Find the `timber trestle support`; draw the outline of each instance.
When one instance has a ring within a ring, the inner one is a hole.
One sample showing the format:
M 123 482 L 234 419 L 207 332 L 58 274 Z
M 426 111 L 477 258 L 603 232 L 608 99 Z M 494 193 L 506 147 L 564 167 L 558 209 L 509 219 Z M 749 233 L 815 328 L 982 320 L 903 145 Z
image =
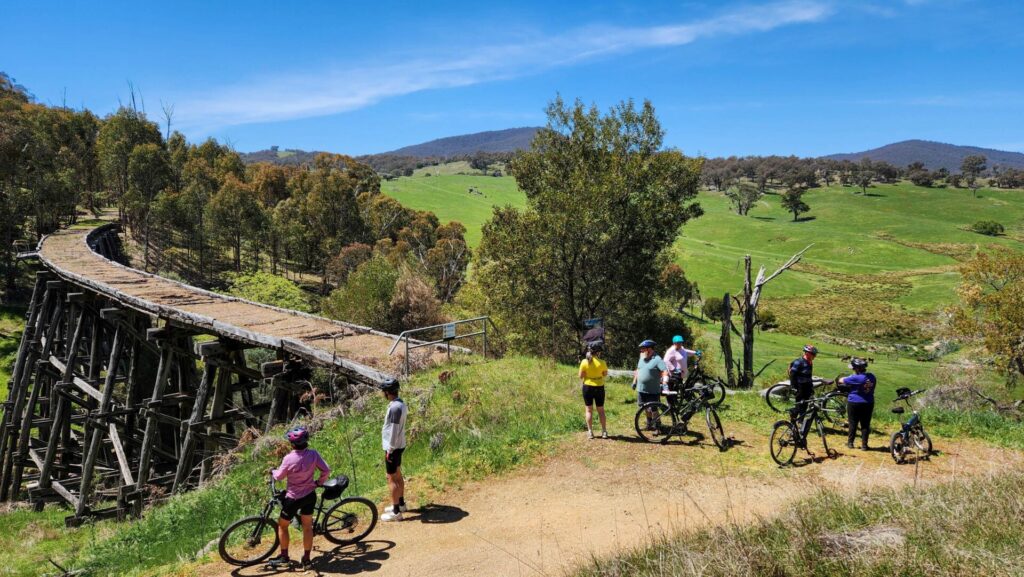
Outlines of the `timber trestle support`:
M 139 516 L 147 504 L 200 485 L 214 474 L 217 456 L 237 446 L 246 430 L 263 433 L 276 423 L 287 422 L 302 412 L 311 363 L 278 347 L 275 361 L 251 367 L 245 351 L 262 346 L 134 307 L 45 267 L 38 271 L 0 422 L 0 502 L 28 499 L 38 511 L 51 502 L 65 502 L 74 513 L 65 519 L 70 526 L 91 518 Z M 120 259 L 120 245 L 115 234 L 101 236 L 91 249 L 109 258 Z M 341 371 L 336 376 L 341 387 L 367 379 Z

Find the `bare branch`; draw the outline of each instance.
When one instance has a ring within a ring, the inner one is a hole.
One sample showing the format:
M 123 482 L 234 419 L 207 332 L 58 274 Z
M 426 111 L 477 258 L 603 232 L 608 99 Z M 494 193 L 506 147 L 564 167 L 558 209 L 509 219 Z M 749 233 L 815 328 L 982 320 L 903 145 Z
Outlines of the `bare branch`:
M 783 265 L 768 277 L 762 280 L 764 270 L 763 266 L 758 276 L 758 280 L 754 285 L 759 288 L 796 264 L 800 261 L 804 253 L 811 248 L 814 244 L 812 243 L 794 255 Z

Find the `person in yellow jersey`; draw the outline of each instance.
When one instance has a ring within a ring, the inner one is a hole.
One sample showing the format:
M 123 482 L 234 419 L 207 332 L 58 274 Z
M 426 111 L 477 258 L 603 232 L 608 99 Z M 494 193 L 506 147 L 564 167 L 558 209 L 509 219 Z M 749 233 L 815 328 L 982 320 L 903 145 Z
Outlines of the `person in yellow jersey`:
M 586 357 L 581 361 L 579 369 L 579 377 L 582 381 L 582 393 L 585 406 L 585 416 L 589 438 L 594 439 L 593 426 L 593 407 L 596 407 L 602 431 L 601 437 L 607 440 L 608 436 L 606 425 L 606 419 L 604 407 L 605 395 L 605 388 L 604 381 L 608 373 L 607 363 L 600 358 L 604 346 L 598 343 L 593 343 L 588 346 Z

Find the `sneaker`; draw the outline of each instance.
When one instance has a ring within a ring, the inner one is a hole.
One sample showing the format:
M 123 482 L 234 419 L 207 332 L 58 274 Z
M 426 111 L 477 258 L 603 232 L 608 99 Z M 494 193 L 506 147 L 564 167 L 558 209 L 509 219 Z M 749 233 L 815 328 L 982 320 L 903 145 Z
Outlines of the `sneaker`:
M 590 439 L 594 439 L 595 437 L 593 433 L 593 431 L 588 431 L 588 438 Z
M 307 570 L 312 568 L 312 563 L 310 558 L 308 557 L 303 557 L 301 562 L 301 566 L 303 569 L 307 569 Z
M 848 442 L 846 445 L 846 446 L 848 449 L 852 449 L 854 448 L 854 444 L 852 442 Z
M 863 444 L 861 447 L 862 452 L 863 451 L 867 451 L 870 450 L 868 445 L 867 444 Z
M 381 515 L 380 520 L 383 522 L 393 522 L 402 521 L 404 518 L 402 512 L 395 513 L 392 511 L 387 511 Z
M 408 511 L 408 506 L 405 504 L 400 504 L 399 507 L 399 511 L 403 513 Z
M 608 439 L 609 437 L 607 431 L 602 431 L 601 436 L 602 439 Z
M 268 561 L 268 565 L 271 567 L 287 567 L 291 565 L 290 558 L 282 555 L 273 558 Z

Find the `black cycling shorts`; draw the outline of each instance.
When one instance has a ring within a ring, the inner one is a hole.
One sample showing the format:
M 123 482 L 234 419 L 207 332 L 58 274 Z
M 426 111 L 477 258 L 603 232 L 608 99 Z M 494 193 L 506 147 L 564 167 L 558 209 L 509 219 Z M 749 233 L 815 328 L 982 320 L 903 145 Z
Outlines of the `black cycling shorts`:
M 404 448 L 402 449 L 392 449 L 390 453 L 390 460 L 386 451 L 385 453 L 385 463 L 387 474 L 394 474 L 401 467 Z
M 594 405 L 598 407 L 603 407 L 605 402 L 605 386 L 598 386 L 582 385 L 582 395 L 585 406 L 589 406 Z
M 297 513 L 301 515 L 312 515 L 316 505 L 317 500 L 316 491 L 314 490 L 307 495 L 297 499 L 293 499 L 286 497 L 282 498 L 282 509 L 280 514 L 280 518 L 290 522 Z

